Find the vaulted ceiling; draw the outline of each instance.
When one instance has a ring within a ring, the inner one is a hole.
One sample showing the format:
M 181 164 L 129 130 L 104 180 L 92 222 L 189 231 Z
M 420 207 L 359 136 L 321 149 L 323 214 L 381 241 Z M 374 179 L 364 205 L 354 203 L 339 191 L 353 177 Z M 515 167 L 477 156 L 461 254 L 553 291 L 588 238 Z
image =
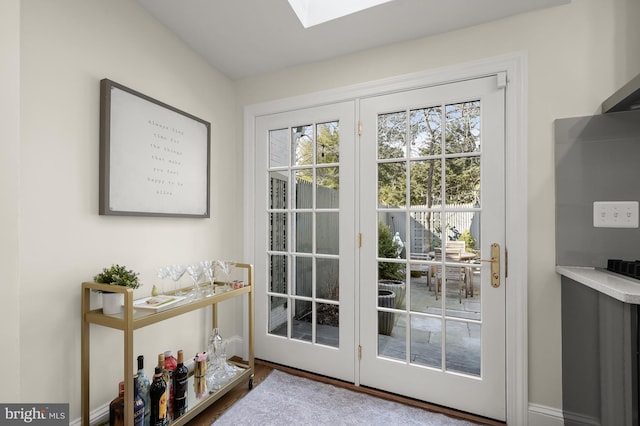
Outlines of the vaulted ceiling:
M 136 0 L 156 18 L 216 68 L 234 80 L 272 72 L 294 66 L 319 61 L 368 49 L 455 30 L 535 10 L 568 3 L 572 0 L 393 0 L 374 7 L 305 29 L 286 0 Z

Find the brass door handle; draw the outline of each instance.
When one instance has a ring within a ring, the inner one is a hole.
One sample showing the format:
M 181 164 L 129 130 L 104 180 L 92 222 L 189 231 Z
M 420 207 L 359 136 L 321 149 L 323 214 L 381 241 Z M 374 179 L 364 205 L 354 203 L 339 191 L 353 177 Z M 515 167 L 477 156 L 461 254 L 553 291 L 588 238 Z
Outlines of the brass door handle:
M 493 243 L 491 246 L 491 259 L 480 259 L 480 262 L 491 262 L 491 283 L 494 288 L 498 288 L 500 285 L 500 245 L 497 243 Z

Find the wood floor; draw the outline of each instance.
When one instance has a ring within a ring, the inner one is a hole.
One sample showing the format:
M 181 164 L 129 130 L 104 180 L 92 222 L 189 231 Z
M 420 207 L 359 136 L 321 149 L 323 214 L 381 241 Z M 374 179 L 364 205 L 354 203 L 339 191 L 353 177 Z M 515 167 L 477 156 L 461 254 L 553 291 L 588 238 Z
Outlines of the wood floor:
M 259 360 L 255 360 L 254 387 L 259 385 L 274 369 L 278 369 L 287 373 L 330 384 L 352 390 L 369 394 L 378 397 L 390 400 L 434 412 L 442 413 L 451 417 L 467 420 L 481 425 L 504 426 L 506 423 L 499 422 L 443 407 L 408 398 L 364 387 L 360 387 L 337 380 L 282 366 Z M 249 392 L 247 380 L 236 387 L 199 415 L 188 424 L 191 426 L 209 426 L 227 409 Z

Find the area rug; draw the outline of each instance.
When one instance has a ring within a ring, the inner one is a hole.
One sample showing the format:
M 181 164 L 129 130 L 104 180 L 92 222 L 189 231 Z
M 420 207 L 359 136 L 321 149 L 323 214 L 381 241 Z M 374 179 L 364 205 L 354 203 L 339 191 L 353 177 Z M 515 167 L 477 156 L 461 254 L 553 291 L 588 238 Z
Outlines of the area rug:
M 388 425 L 409 425 L 471 426 L 476 424 L 467 421 L 456 419 L 440 414 L 382 399 L 366 394 L 288 374 L 275 369 L 271 374 L 246 395 L 227 410 L 213 423 L 217 426 L 270 425 Z

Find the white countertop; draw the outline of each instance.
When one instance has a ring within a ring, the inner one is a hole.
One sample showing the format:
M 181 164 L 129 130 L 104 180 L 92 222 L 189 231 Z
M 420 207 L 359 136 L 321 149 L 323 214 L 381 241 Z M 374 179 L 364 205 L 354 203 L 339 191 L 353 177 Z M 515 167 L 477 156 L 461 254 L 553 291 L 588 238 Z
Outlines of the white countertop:
M 591 267 L 557 266 L 556 271 L 560 274 L 600 292 L 623 302 L 631 304 L 640 304 L 640 280 L 637 280 L 603 270 Z

